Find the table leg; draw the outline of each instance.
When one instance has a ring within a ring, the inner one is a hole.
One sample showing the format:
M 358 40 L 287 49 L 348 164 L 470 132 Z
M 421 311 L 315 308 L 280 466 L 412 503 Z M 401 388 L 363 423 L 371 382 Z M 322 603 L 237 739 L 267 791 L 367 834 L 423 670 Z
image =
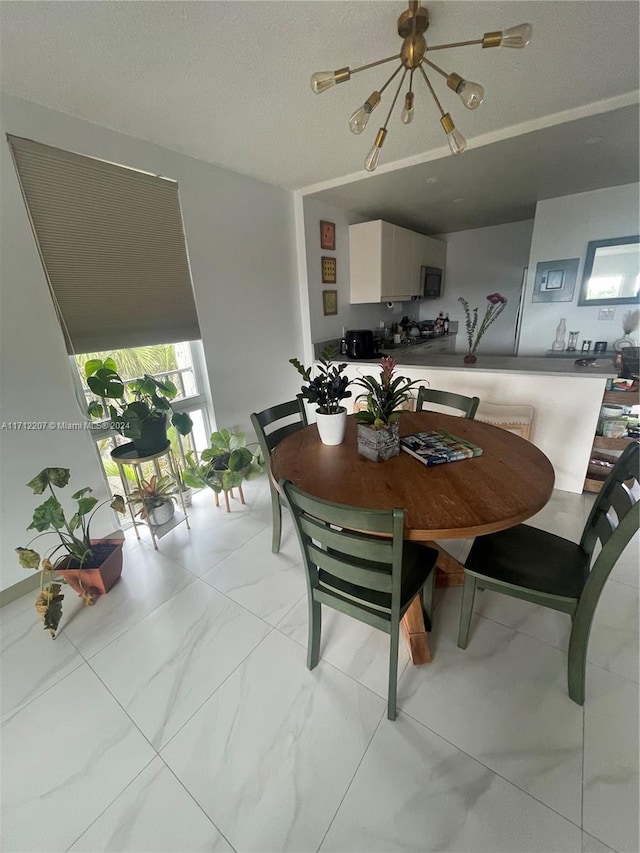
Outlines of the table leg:
M 440 545 L 435 542 L 431 541 L 424 544 L 437 550 L 439 554 L 436 565 L 436 587 L 464 586 L 464 565 L 451 555 Z
M 410 655 L 413 664 L 418 665 L 430 663 L 432 659 L 429 643 L 428 634 L 425 628 L 422 606 L 421 594 L 415 596 L 413 600 L 401 621 L 401 627 Z

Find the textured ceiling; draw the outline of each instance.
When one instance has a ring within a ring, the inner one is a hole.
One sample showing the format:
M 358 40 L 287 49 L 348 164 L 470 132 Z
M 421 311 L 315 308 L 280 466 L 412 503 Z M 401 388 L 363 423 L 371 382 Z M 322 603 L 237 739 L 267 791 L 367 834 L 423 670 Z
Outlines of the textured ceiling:
M 0 3 L 0 84 L 5 92 L 287 188 L 300 188 L 359 172 L 389 102 L 388 91 L 370 127 L 358 138 L 349 133 L 347 117 L 387 77 L 387 68 L 372 69 L 317 97 L 308 83 L 312 71 L 359 65 L 390 55 L 400 48 L 394 22 L 407 5 L 402 2 L 270 0 L 266 2 L 110 2 L 16 2 L 4 0 Z M 639 3 L 615 0 L 542 2 L 439 2 L 427 3 L 432 19 L 427 39 L 434 43 L 476 38 L 485 32 L 529 21 L 534 25 L 534 39 L 526 50 L 466 48 L 437 53 L 438 64 L 486 85 L 486 103 L 474 113 L 466 111 L 440 78 L 434 81 L 441 100 L 470 142 L 482 134 L 508 131 L 511 126 L 638 90 Z M 444 145 L 437 112 L 422 81 L 417 80 L 416 120 L 404 127 L 394 115 L 383 153 L 385 163 L 423 154 Z
M 640 179 L 639 132 L 639 111 L 636 105 L 553 126 L 467 151 L 462 157 L 449 156 L 368 177 L 308 195 L 359 214 L 368 219 L 382 219 L 429 234 L 453 232 L 534 218 L 537 201 L 635 182 Z

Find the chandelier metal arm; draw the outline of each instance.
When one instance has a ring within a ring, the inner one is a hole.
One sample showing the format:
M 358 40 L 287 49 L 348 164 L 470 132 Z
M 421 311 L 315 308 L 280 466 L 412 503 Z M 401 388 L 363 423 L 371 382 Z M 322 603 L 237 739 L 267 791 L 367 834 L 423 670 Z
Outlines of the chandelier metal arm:
M 405 79 L 408 69 L 405 68 L 404 73 L 397 88 L 397 89 L 382 129 L 386 130 L 388 123 L 396 103 Z
M 400 59 L 401 54 L 396 54 L 391 56 L 384 59 L 373 62 L 359 67 L 354 69 L 350 69 L 350 74 L 352 75 L 361 71 L 366 70 L 373 67 L 390 62 L 390 61 Z
M 436 103 L 442 116 L 446 115 L 439 100 L 427 75 L 421 64 L 419 67 L 421 72 L 428 87 Z
M 393 80 L 402 69 L 404 65 L 400 64 L 384 84 L 378 91 L 380 95 L 382 94 L 387 87 Z M 404 80 L 404 74 L 403 77 Z
M 450 75 L 434 63 L 426 58 L 425 57 L 424 62 L 428 65 L 434 70 L 441 75 L 447 79 Z
M 427 45 L 427 52 L 445 49 L 479 44 L 482 45 L 485 40 L 484 38 L 478 39 L 458 42 L 454 43 L 450 43 L 439 45 Z M 489 46 L 494 46 L 492 45 L 486 45 Z

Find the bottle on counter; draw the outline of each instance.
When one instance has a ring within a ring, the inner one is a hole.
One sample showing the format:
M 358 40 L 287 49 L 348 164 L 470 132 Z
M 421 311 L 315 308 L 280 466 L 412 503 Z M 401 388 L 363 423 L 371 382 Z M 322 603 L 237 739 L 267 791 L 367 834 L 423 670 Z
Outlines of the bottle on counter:
M 443 333 L 448 335 L 449 331 L 449 317 L 448 312 L 445 316 L 443 324 Z

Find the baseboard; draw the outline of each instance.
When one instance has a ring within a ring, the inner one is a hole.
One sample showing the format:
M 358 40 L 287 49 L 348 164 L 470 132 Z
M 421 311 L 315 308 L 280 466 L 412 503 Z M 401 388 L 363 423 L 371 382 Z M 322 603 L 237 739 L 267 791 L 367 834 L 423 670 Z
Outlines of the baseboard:
M 40 572 L 38 571 L 25 578 L 25 579 L 5 589 L 0 591 L 0 608 L 16 600 L 22 596 L 39 588 L 40 586 Z

